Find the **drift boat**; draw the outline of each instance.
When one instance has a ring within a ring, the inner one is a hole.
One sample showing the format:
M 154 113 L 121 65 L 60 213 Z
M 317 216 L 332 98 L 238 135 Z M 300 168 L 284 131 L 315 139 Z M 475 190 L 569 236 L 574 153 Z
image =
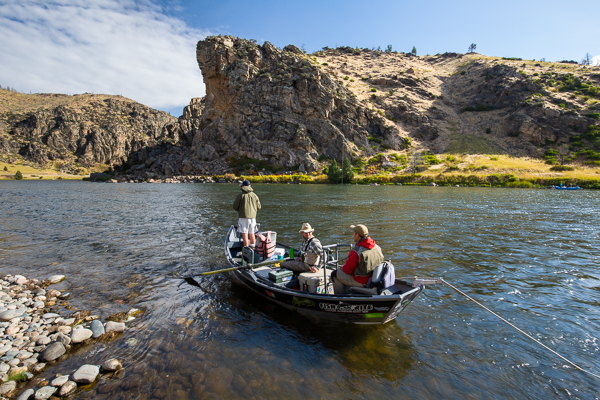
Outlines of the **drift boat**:
M 330 274 L 343 265 L 339 256 L 348 254 L 351 248 L 349 244 L 338 244 L 323 246 L 324 252 L 321 258 L 321 271 L 316 273 L 295 273 L 285 281 L 279 282 L 272 277 L 280 272 L 277 264 L 243 268 L 245 264 L 254 264 L 257 260 L 248 258 L 243 249 L 243 243 L 236 226 L 231 226 L 225 238 L 224 250 L 227 261 L 234 268 L 243 267 L 232 272 L 241 283 L 261 296 L 281 306 L 304 315 L 357 324 L 384 324 L 396 318 L 423 290 L 425 283 L 436 283 L 430 280 L 415 278 L 411 283 L 397 278 L 394 285 L 383 289 L 371 288 L 352 288 L 349 294 L 333 294 Z M 275 257 L 290 257 L 290 250 L 298 252 L 289 246 L 275 242 Z M 318 276 L 323 284 L 315 288 L 301 287 L 300 281 L 314 278 Z M 277 235 L 272 231 L 272 238 Z

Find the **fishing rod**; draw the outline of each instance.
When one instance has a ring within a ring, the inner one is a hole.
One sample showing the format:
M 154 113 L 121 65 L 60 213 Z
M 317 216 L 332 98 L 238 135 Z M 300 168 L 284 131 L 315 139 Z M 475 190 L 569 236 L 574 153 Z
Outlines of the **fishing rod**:
M 452 285 L 441 277 L 440 278 L 427 282 L 431 284 L 436 283 L 443 283 L 484 309 L 525 336 L 544 348 L 562 359 L 577 369 L 588 374 L 597 378 L 600 378 L 600 376 L 585 369 L 576 364 L 552 349 L 541 342 L 513 324 L 480 303 L 471 297 Z

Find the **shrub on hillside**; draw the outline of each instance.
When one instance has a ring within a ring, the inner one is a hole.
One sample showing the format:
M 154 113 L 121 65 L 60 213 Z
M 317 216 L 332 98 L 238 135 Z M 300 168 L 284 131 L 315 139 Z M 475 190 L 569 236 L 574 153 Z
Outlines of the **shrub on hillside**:
M 430 165 L 434 165 L 441 164 L 442 162 L 442 161 L 438 159 L 436 155 L 425 155 L 425 159 L 427 164 Z
M 563 171 L 574 171 L 574 167 L 563 165 L 556 165 L 552 167 L 551 166 L 550 171 L 562 172 Z
M 23 178 L 23 176 L 21 172 L 17 170 L 15 175 L 14 178 L 16 180 L 22 180 Z
M 585 133 L 581 135 L 584 138 L 588 140 L 593 140 L 599 137 L 600 137 L 600 127 L 596 125 L 589 125 Z
M 558 164 L 558 161 L 556 157 L 559 155 L 558 151 L 553 149 L 549 149 L 548 151 L 547 149 L 543 157 L 546 161 L 547 164 Z

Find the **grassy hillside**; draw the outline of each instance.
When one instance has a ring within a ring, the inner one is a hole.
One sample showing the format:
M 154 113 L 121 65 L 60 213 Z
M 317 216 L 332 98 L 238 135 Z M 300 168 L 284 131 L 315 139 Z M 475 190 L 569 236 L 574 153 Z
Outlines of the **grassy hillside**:
M 308 56 L 311 61 L 343 84 L 356 97 L 381 115 L 386 115 L 388 124 L 397 126 L 410 140 L 411 147 L 400 153 L 391 151 L 373 139 L 372 146 L 387 161 L 402 160 L 394 173 L 408 173 L 412 158 L 421 159 L 423 173 L 513 173 L 530 176 L 564 176 L 597 177 L 600 160 L 600 67 L 581 66 L 576 64 L 541 62 L 533 60 L 505 59 L 477 54 L 446 54 L 418 57 L 405 54 L 339 47 L 318 52 Z M 375 166 L 378 171 L 385 171 L 381 163 L 352 154 L 357 173 L 372 173 Z M 565 164 L 573 167 L 574 171 L 558 172 L 549 170 L 555 164 Z M 441 163 L 429 162 L 434 154 Z M 448 156 L 462 160 L 458 162 L 447 161 Z

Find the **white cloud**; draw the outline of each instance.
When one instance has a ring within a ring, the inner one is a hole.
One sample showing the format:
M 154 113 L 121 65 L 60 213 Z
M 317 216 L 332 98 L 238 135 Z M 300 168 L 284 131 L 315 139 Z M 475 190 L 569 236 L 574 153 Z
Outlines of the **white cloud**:
M 591 65 L 598 66 L 600 66 L 600 55 L 596 55 L 598 56 L 593 57 L 591 61 Z
M 85 92 L 123 95 L 152 107 L 166 110 L 180 107 L 187 104 L 190 98 L 204 96 L 205 90 L 201 73 L 196 61 L 195 51 L 197 41 L 203 39 L 208 34 L 189 27 L 181 20 L 165 15 L 160 7 L 146 0 L 8 0 L 0 3 L 0 84 L 12 87 L 22 92 L 81 93 Z

